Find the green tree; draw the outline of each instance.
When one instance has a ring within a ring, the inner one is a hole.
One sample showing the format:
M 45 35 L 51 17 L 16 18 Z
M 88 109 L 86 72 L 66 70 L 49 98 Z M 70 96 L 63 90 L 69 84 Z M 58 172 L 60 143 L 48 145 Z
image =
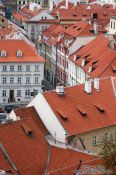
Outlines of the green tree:
M 100 156 L 102 157 L 104 165 L 106 169 L 107 170 L 111 170 L 112 174 L 111 172 L 111 175 L 116 175 L 116 144 L 112 138 L 107 139 L 105 138 L 104 137 L 102 141 L 100 141 Z

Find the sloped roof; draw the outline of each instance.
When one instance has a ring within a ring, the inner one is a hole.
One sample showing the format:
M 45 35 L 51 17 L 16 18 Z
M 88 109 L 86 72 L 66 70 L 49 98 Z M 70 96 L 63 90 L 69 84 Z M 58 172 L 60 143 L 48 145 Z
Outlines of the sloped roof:
M 21 120 L 5 124 L 0 125 L 0 141 L 6 150 L 12 161 L 15 165 L 19 173 L 25 175 L 39 175 L 37 174 L 43 175 L 45 171 L 46 170 L 47 170 L 47 174 L 54 174 L 55 171 L 55 175 L 68 175 L 66 174 L 71 175 L 76 169 L 80 161 L 80 158 L 83 162 L 89 161 L 93 161 L 97 159 L 98 159 L 98 157 L 79 152 L 67 149 L 63 149 L 54 147 L 55 146 L 50 146 L 49 162 L 48 159 L 48 144 L 46 140 L 45 139 L 45 135 L 48 133 L 36 112 L 33 106 L 29 108 L 26 108 L 16 109 L 15 112 L 19 117 L 20 115 Z M 1 161 L 0 163 L 0 167 L 2 165 L 2 169 L 4 170 L 8 167 L 11 171 L 13 169 L 12 168 L 9 164 L 5 162 L 5 158 L 1 152 L 0 153 L 4 159 L 1 165 Z M 22 126 L 26 125 L 33 132 L 32 136 L 28 136 L 25 131 L 23 127 Z M 14 175 L 18 174 L 15 170 Z M 47 166 L 47 160 L 48 162 L 48 169 Z M 69 167 L 67 169 L 67 166 L 71 166 Z M 96 165 L 98 164 L 96 161 Z M 100 162 L 99 165 L 101 164 Z
M 37 53 L 36 49 L 29 44 L 23 40 L 0 40 L 0 51 L 4 50 L 5 52 L 6 50 L 6 57 L 1 57 L 0 55 L 0 62 L 44 62 L 44 58 L 43 58 L 38 54 Z M 21 50 L 23 55 L 21 58 L 19 58 L 16 56 L 16 52 L 19 50 Z M 12 48 L 14 49 L 11 49 Z
M 81 48 L 72 55 L 70 56 L 70 60 L 74 62 L 84 70 L 89 76 L 93 78 L 96 77 L 102 77 L 106 75 L 113 76 L 115 76 L 115 72 L 112 71 L 112 64 L 115 64 L 113 63 L 116 59 L 116 51 L 112 50 L 109 46 L 109 42 L 110 42 L 108 38 L 104 37 L 103 35 L 99 35 L 99 36 L 90 42 L 86 45 Z M 89 62 L 83 66 L 82 65 L 82 59 L 84 59 Z M 89 66 L 92 66 L 93 70 L 89 73 Z M 74 55 L 77 55 L 78 58 L 75 62 L 74 59 Z M 110 67 L 110 72 L 109 69 L 109 65 Z
M 100 91 L 96 91 L 93 87 L 91 94 L 87 94 L 84 90 L 84 85 L 79 85 L 65 88 L 65 95 L 61 96 L 60 96 L 54 91 L 47 92 L 43 93 L 44 96 L 47 101 L 55 114 L 62 125 L 68 133 L 69 135 L 73 135 L 82 133 L 97 129 L 106 127 L 114 125 L 116 125 L 116 120 L 115 116 L 116 112 L 116 100 L 113 87 L 112 84 L 111 78 L 109 78 L 100 81 Z M 61 110 L 65 113 L 68 118 L 67 120 L 63 120 L 59 114 L 58 115 L 57 109 Z M 86 116 L 84 116 L 77 110 L 78 106 L 82 108 L 86 111 Z M 106 110 L 102 113 L 97 109 L 95 105 L 101 105 Z

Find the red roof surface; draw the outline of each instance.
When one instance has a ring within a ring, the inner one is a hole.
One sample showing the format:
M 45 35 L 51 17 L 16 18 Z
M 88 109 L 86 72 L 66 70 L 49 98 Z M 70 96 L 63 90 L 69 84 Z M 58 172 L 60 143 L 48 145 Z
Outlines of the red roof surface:
M 37 174 L 43 175 L 45 172 L 47 166 L 48 156 L 48 144 L 46 140 L 45 141 L 45 136 L 47 133 L 47 131 L 33 107 L 29 107 L 31 108 L 24 108 L 15 110 L 16 115 L 21 117 L 21 120 L 19 121 L 9 123 L 0 125 L 0 141 L 4 147 L 12 161 L 15 165 L 19 172 L 23 175 L 39 175 Z M 79 152 L 71 150 L 65 149 L 57 148 L 53 146 L 50 146 L 50 153 L 47 171 L 47 174 L 64 175 L 72 175 L 75 171 L 78 166 L 80 159 L 85 163 L 89 161 L 94 161 L 99 158 L 94 156 L 89 155 Z M 0 160 L 0 167 L 4 170 L 8 169 L 12 170 L 13 169 L 9 163 L 8 163 L 3 154 L 0 150 L 0 154 L 3 161 L 1 162 Z M 22 125 L 26 125 L 33 132 L 33 136 L 28 136 L 22 127 Z M 14 171 L 14 174 L 17 175 L 16 171 Z M 95 165 L 98 165 L 97 161 Z M 100 161 L 99 166 L 101 163 Z
M 12 14 L 15 19 L 19 21 L 28 21 L 29 19 L 29 17 L 25 16 L 22 14 L 18 12 L 15 12 Z
M 96 91 L 96 90 L 92 88 L 92 93 L 88 95 L 84 90 L 84 85 L 79 85 L 65 88 L 65 94 L 64 96 L 60 96 L 54 91 L 47 92 L 43 93 L 44 96 L 47 101 L 57 117 L 69 135 L 74 135 L 78 134 L 97 129 L 114 125 L 116 125 L 116 120 L 115 116 L 116 112 L 116 100 L 112 83 L 111 79 L 109 78 L 110 79 L 101 80 L 100 83 L 100 91 Z M 67 120 L 63 120 L 60 116 L 57 111 L 57 109 L 63 111 L 68 118 Z M 82 108 L 86 111 L 86 116 L 84 116 L 77 110 L 78 106 Z M 102 106 L 102 107 L 106 110 L 102 113 L 94 106 L 98 104 Z
M 44 58 L 43 58 L 38 54 L 37 53 L 36 49 L 34 48 L 26 42 L 23 40 L 0 40 L 0 51 L 4 50 L 5 52 L 6 50 L 6 57 L 1 57 L 0 55 L 0 62 L 44 62 Z M 24 55 L 20 58 L 16 56 L 16 52 L 19 50 L 21 50 L 23 54 Z M 14 49 L 11 49 L 12 48 Z
M 103 36 L 104 35 L 99 35 L 99 36 L 90 42 L 86 45 L 81 48 L 72 55 L 70 56 L 70 60 L 72 60 L 76 64 L 82 68 L 89 76 L 93 78 L 96 77 L 115 76 L 116 76 L 116 73 L 112 71 L 112 64 L 115 64 L 116 60 L 116 51 L 110 49 L 109 44 L 109 39 Z M 86 59 L 84 60 L 89 61 L 83 68 L 82 65 L 82 59 Z M 93 69 L 89 74 L 88 69 L 89 71 L 89 66 L 92 66 Z M 78 57 L 78 58 L 75 62 L 74 59 L 74 55 L 77 55 Z
M 60 20 L 63 21 L 79 21 L 83 19 L 86 20 L 92 19 L 92 17 L 91 17 L 94 12 L 98 14 L 98 20 L 99 24 L 103 25 L 103 26 L 109 23 L 110 17 L 111 16 L 116 16 L 116 9 L 113 9 L 111 5 L 107 6 L 103 6 L 96 4 L 89 5 L 85 4 L 77 4 L 76 6 L 72 6 L 74 5 L 69 3 L 69 9 L 64 9 L 66 8 L 61 9 L 61 6 L 65 4 L 64 2 L 60 4 L 55 8 L 53 9 L 52 13 L 54 16 L 58 14 Z

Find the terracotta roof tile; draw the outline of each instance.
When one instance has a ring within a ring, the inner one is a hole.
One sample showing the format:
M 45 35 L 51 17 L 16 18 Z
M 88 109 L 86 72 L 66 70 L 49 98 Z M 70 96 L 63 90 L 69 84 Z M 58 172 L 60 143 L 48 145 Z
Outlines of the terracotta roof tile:
M 44 58 L 43 58 L 38 54 L 37 53 L 36 49 L 23 40 L 0 40 L 0 51 L 5 50 L 6 52 L 6 57 L 1 57 L 0 55 L 0 62 L 44 62 Z M 21 50 L 23 55 L 21 58 L 17 57 L 16 54 L 16 52 L 19 50 Z M 14 49 L 11 49 L 12 48 Z
M 43 93 L 44 96 L 52 109 L 60 122 L 68 133 L 69 135 L 73 135 L 86 132 L 89 131 L 109 126 L 114 125 L 116 124 L 116 121 L 114 117 L 116 112 L 115 103 L 116 105 L 116 100 L 113 88 L 111 79 L 107 79 L 105 80 L 101 80 L 100 83 L 100 91 L 96 91 L 95 89 L 92 89 L 92 93 L 89 95 L 84 91 L 84 87 L 83 85 L 79 85 L 65 88 L 65 95 L 63 96 L 58 96 L 56 92 L 52 91 L 48 93 L 47 92 Z M 61 110 L 65 113 L 68 114 L 68 120 L 63 120 L 57 112 L 57 109 Z M 82 107 L 84 106 L 84 110 L 86 111 L 86 117 L 83 116 L 74 106 L 78 107 L 78 105 Z M 105 112 L 101 113 L 95 106 L 96 102 L 96 99 L 98 104 L 100 104 L 105 108 Z
M 34 108 L 35 107 L 28 107 L 30 108 L 26 108 L 16 109 L 15 112 L 19 117 L 20 115 L 21 120 L 13 122 L 0 125 L 0 142 L 4 147 L 13 163 L 20 174 L 27 175 L 38 175 L 38 173 L 42 175 L 45 173 L 48 157 L 48 144 L 46 140 L 45 141 L 45 136 L 48 132 L 44 126 Z M 98 158 L 98 157 L 79 152 L 67 149 L 63 149 L 52 146 L 50 146 L 50 159 L 48 164 L 47 173 L 47 174 L 64 175 L 72 175 L 72 174 L 76 169 L 79 163 L 80 159 L 85 163 L 87 161 L 93 161 Z M 0 164 L 0 168 L 4 170 L 8 169 L 10 170 L 16 175 L 18 174 L 5 158 L 0 148 L 0 153 L 1 159 Z M 25 132 L 21 126 L 26 125 L 32 130 L 33 134 L 32 136 L 28 136 Z M 97 161 L 95 165 L 98 165 Z M 100 161 L 99 166 L 101 163 Z

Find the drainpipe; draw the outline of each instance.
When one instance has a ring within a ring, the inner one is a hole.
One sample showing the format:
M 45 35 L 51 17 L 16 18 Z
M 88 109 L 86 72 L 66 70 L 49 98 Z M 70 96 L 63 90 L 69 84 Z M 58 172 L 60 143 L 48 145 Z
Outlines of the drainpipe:
M 45 78 L 46 76 L 46 44 L 44 42 L 45 48 L 45 60 L 44 73 Z
M 58 58 L 57 51 L 58 45 L 56 45 L 56 60 L 55 73 L 55 86 L 56 88 L 57 80 L 57 66 Z
M 50 161 L 50 155 L 51 151 L 50 148 L 50 144 L 48 142 L 48 158 L 47 159 L 46 166 L 45 170 L 44 175 L 47 175 L 49 163 Z
M 65 56 L 64 69 L 64 86 L 65 88 L 66 78 L 66 74 L 65 76 L 66 72 L 66 57 L 67 49 L 65 47 Z

